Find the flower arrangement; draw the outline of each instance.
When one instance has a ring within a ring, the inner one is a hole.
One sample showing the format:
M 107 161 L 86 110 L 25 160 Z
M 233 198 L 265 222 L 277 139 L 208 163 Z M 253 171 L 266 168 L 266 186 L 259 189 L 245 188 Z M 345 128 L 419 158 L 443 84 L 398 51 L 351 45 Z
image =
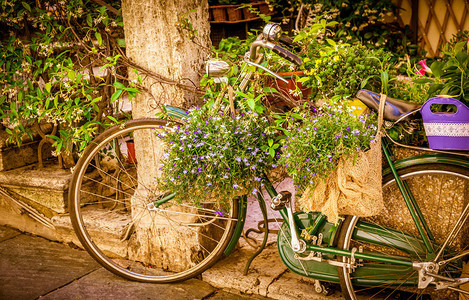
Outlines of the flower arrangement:
M 235 196 L 248 193 L 256 194 L 262 184 L 261 179 L 263 175 L 275 166 L 276 157 L 275 152 L 270 151 L 269 145 L 274 140 L 274 131 L 269 128 L 268 120 L 257 113 L 249 110 L 233 116 L 219 112 L 213 113 L 208 105 L 190 111 L 185 125 L 168 127 L 160 137 L 164 140 L 167 149 L 163 156 L 162 177 L 159 185 L 166 190 L 175 191 L 183 198 L 190 199 L 196 203 L 212 198 L 218 202 L 220 207 Z
M 308 185 L 314 185 L 318 180 L 325 179 L 335 167 L 337 162 L 341 156 L 345 155 L 353 157 L 358 151 L 368 149 L 371 140 L 376 136 L 376 114 L 366 114 L 358 117 L 353 114 L 354 108 L 347 106 L 340 96 L 334 96 L 330 102 L 318 109 L 309 109 L 305 107 L 291 113 L 288 127 L 285 132 L 287 136 L 282 143 L 282 153 L 279 160 L 279 164 L 283 165 L 292 178 L 298 192 L 302 193 Z
M 437 95 L 447 95 L 457 99 L 468 105 L 469 103 L 469 58 L 467 41 L 461 41 L 446 44 L 443 53 L 444 56 L 440 59 L 434 61 L 429 67 L 426 62 L 426 59 L 420 61 L 419 63 L 421 67 L 417 72 L 417 78 L 413 81 L 417 84 L 426 84 L 429 86 L 426 96 L 426 100 Z

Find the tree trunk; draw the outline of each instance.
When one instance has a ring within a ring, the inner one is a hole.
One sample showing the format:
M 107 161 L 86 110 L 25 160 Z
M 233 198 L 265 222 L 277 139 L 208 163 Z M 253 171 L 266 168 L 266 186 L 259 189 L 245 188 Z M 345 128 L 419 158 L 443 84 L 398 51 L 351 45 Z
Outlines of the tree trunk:
M 151 71 L 168 78 L 188 85 L 197 84 L 200 80 L 201 68 L 211 44 L 209 35 L 210 31 L 207 0 L 142 0 L 138 1 L 122 0 L 122 9 L 126 47 L 126 55 L 135 63 Z M 170 226 L 165 226 L 164 220 L 159 221 L 149 218 L 145 221 L 135 225 L 137 234 L 133 244 L 138 246 L 128 250 L 129 256 L 138 256 L 144 261 L 165 268 L 185 268 L 191 264 L 190 260 L 191 254 L 180 255 L 189 250 L 188 243 L 197 243 L 197 233 L 189 233 L 182 239 L 174 234 Z M 141 136 L 134 136 L 136 157 L 138 164 L 138 179 L 139 187 L 132 200 L 132 215 L 149 214 L 145 212 L 138 211 L 137 207 L 144 207 L 141 199 L 150 199 L 150 192 L 143 187 L 152 187 L 158 174 L 159 163 L 163 150 L 162 143 L 156 139 L 154 133 L 148 133 Z M 143 85 L 153 94 L 142 93 L 132 100 L 132 115 L 134 119 L 139 118 L 154 117 L 156 104 L 168 104 L 186 108 L 200 101 L 197 95 L 193 95 L 180 89 L 173 85 L 159 83 L 150 78 L 144 78 Z M 207 48 L 197 46 L 188 38 L 187 31 L 180 27 L 179 17 L 187 18 L 197 32 L 197 42 Z M 172 254 L 178 257 L 185 256 L 188 261 L 174 261 Z M 129 74 L 136 78 L 134 71 L 129 69 Z
M 140 1 L 122 0 L 122 8 L 127 56 L 134 62 L 161 75 L 188 85 L 197 84 L 200 79 L 201 67 L 210 47 L 210 28 L 208 20 L 208 0 L 144 0 Z M 178 106 L 188 107 L 197 102 L 197 97 L 181 90 L 174 86 L 160 84 L 148 78 L 143 84 L 151 90 L 154 100 L 146 94 L 138 95 L 133 105 L 133 117 L 136 118 L 155 115 L 151 110 L 151 101 Z M 197 41 L 208 48 L 203 48 L 196 45 L 188 38 L 187 31 L 182 28 L 178 18 L 188 18 L 192 25 L 197 31 Z M 133 71 L 129 69 L 129 74 L 136 75 Z

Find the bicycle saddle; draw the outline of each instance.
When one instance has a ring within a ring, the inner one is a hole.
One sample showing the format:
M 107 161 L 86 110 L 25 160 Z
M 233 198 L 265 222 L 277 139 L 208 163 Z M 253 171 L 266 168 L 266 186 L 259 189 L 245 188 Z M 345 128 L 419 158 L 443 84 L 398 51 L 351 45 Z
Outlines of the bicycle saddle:
M 413 112 L 420 109 L 421 105 L 414 104 L 406 102 L 402 100 L 386 97 L 386 102 L 384 112 L 384 119 L 389 121 L 408 120 L 417 118 Z M 373 110 L 377 111 L 379 106 L 380 94 L 378 94 L 364 89 L 357 92 L 356 97 L 361 101 L 368 107 Z

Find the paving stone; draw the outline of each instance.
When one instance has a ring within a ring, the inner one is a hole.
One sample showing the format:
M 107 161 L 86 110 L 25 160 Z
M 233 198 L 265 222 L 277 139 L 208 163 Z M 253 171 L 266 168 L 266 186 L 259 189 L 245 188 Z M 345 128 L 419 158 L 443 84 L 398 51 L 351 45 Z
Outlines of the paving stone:
M 91 257 L 84 251 L 74 249 L 62 244 L 51 242 L 45 239 L 24 234 L 4 241 L 0 243 L 0 299 L 34 299 L 69 283 L 75 279 L 83 276 L 95 270 L 99 267 Z
M 102 268 L 94 272 L 40 298 L 42 299 L 109 299 L 113 300 L 120 299 L 202 299 L 214 293 L 215 289 L 208 284 L 200 280 L 192 279 L 180 283 L 164 284 L 143 283 L 126 280 L 115 275 Z
M 252 300 L 271 299 L 269 298 L 257 295 L 240 295 L 235 293 L 231 293 L 226 291 L 218 291 L 213 295 L 206 300 L 248 300 L 248 299 Z
M 233 253 L 227 258 L 219 262 L 202 274 L 203 280 L 216 287 L 223 288 L 234 289 L 239 291 L 243 294 L 249 294 L 266 296 L 268 287 L 272 283 L 274 279 L 280 276 L 287 269 L 280 260 L 275 247 L 266 248 L 253 262 L 246 276 L 242 275 L 247 261 L 255 250 L 244 247 Z
M 331 286 L 331 293 L 327 296 L 324 294 L 319 294 L 315 292 L 314 281 L 313 279 L 301 276 L 292 272 L 288 270 L 285 273 L 269 286 L 267 296 L 276 299 L 300 299 L 317 300 L 321 300 L 344 299 L 341 294 L 339 286 Z

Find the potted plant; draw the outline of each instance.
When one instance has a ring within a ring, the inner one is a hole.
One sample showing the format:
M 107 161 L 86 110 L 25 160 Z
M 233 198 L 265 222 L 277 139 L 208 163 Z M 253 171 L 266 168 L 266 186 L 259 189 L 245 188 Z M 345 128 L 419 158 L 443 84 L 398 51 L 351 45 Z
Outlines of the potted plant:
M 223 108 L 212 110 L 212 103 L 208 103 L 201 108 L 193 109 L 185 120 L 185 125 L 168 128 L 162 136 L 167 148 L 163 156 L 162 178 L 160 182 L 161 189 L 175 191 L 183 197 L 188 197 L 196 202 L 201 202 L 208 197 L 213 197 L 221 206 L 235 196 L 250 193 L 254 194 L 259 191 L 263 174 L 273 168 L 276 159 L 272 152 L 265 148 L 275 138 L 274 131 L 270 129 L 270 125 L 267 119 L 258 113 L 248 109 L 241 112 L 235 116 L 225 113 Z
M 326 100 L 326 104 L 319 109 L 311 108 L 307 105 L 295 109 L 284 117 L 286 130 L 284 132 L 286 138 L 282 140 L 282 153 L 279 160 L 279 164 L 283 165 L 288 173 L 292 178 L 298 193 L 302 193 L 308 186 L 317 184 L 317 180 L 324 180 L 332 171 L 341 157 L 345 155 L 352 157 L 359 150 L 366 150 L 376 134 L 376 114 L 368 114 L 357 117 L 353 114 L 353 110 L 347 105 L 341 96 L 335 96 L 330 100 Z

